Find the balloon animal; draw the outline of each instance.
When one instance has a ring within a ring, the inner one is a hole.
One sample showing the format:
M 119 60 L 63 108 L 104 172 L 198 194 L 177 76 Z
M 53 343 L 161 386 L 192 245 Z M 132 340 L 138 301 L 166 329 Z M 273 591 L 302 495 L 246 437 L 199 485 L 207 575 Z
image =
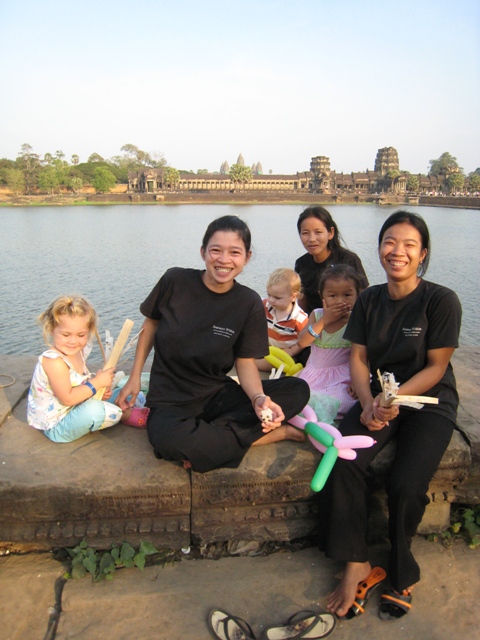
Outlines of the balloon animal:
M 313 445 L 324 454 L 310 484 L 313 491 L 317 492 L 322 489 L 338 457 L 348 460 L 352 460 L 356 458 L 355 448 L 368 448 L 377 442 L 369 436 L 343 436 L 336 427 L 323 422 L 319 422 L 313 409 L 308 404 L 300 414 L 290 419 L 289 423 L 298 428 L 304 429 Z

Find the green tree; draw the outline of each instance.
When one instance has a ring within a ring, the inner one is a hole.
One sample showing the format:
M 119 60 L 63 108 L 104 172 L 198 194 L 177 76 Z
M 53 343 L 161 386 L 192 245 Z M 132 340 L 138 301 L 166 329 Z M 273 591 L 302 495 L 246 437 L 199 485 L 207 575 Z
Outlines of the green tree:
M 17 166 L 23 173 L 25 181 L 25 189 L 26 193 L 31 193 L 36 184 L 37 176 L 41 166 L 38 154 L 33 153 L 33 149 L 30 144 L 25 143 L 22 146 L 17 159 Z
M 52 165 L 46 165 L 40 169 L 37 180 L 38 186 L 41 191 L 53 194 L 60 184 L 59 177 L 56 168 Z
M 104 158 L 97 153 L 94 153 L 90 155 L 87 162 L 89 163 L 100 162 L 104 162 Z
M 73 154 L 71 157 L 71 161 L 74 166 L 78 165 L 79 163 L 79 156 L 77 154 Z
M 83 187 L 83 182 L 81 178 L 77 176 L 73 176 L 75 177 L 70 178 L 68 183 L 70 187 L 74 194 L 77 194 L 79 190 Z
M 451 173 L 455 172 L 459 172 L 463 173 L 463 169 L 458 166 L 457 159 L 447 152 L 444 152 L 438 159 L 430 160 L 430 164 L 429 175 L 437 177 L 441 176 L 446 177 Z
M 19 169 L 11 168 L 4 169 L 5 181 L 9 189 L 13 192 L 15 196 L 21 193 L 25 190 L 25 180 L 23 172 Z
M 14 169 L 18 168 L 15 162 L 15 161 L 5 158 L 1 158 L 0 161 L 0 184 L 6 184 L 6 170 L 9 169 Z
M 44 154 L 43 159 L 43 163 L 49 165 L 51 165 L 53 160 L 53 156 L 52 154 L 47 152 L 47 153 Z
M 250 167 L 236 163 L 230 167 L 229 175 L 231 179 L 235 184 L 238 187 L 239 184 L 243 184 L 244 188 L 246 183 L 252 181 L 252 172 Z
M 395 169 L 392 169 L 388 171 L 386 175 L 390 182 L 390 188 L 392 192 L 395 192 L 395 188 L 397 183 L 397 181 L 400 176 L 400 171 Z
M 197 175 L 202 175 L 207 174 L 209 173 L 208 169 L 198 169 L 197 171 Z
M 57 175 L 58 184 L 64 186 L 68 186 L 70 168 L 67 162 L 60 157 L 56 157 L 52 162 L 52 166 L 53 166 Z
M 180 178 L 180 172 L 176 169 L 172 167 L 166 167 L 163 172 L 163 181 L 164 185 L 170 189 L 174 189 L 178 183 Z
M 419 184 L 420 184 L 418 176 L 414 175 L 409 175 L 407 179 L 407 181 L 406 188 L 407 186 L 407 191 L 412 192 L 418 192 L 419 188 Z
M 116 177 L 108 168 L 104 167 L 97 167 L 95 170 L 94 176 L 92 181 L 92 185 L 98 193 L 99 192 L 103 193 L 107 192 L 115 185 L 116 181 Z
M 469 176 L 469 190 L 472 191 L 479 191 L 480 189 L 480 173 L 474 172 L 472 172 Z
M 454 194 L 463 189 L 464 183 L 464 176 L 460 173 L 451 173 L 448 177 L 446 181 L 450 192 Z

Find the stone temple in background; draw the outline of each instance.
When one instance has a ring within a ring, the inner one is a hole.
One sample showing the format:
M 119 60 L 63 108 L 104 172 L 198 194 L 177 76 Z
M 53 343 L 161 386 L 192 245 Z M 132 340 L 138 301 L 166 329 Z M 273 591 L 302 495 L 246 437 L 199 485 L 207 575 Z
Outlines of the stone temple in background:
M 164 180 L 164 169 L 156 169 L 146 168 L 142 170 L 129 172 L 128 193 L 160 193 L 168 191 L 200 193 L 220 192 L 253 191 L 276 193 L 280 192 L 322 194 L 337 196 L 344 194 L 363 195 L 389 193 L 401 195 L 407 193 L 407 182 L 411 174 L 407 171 L 401 171 L 397 149 L 390 147 L 385 147 L 378 150 L 373 171 L 367 170 L 363 172 L 339 173 L 331 169 L 329 157 L 323 156 L 312 157 L 309 170 L 289 175 L 263 174 L 261 162 L 253 163 L 251 169 L 251 176 L 248 180 L 236 181 L 229 175 L 229 165 L 226 160 L 222 163 L 220 172 L 199 174 L 188 172 L 180 172 L 177 183 L 173 184 Z M 417 193 L 438 192 L 443 179 L 421 174 L 414 174 L 418 180 Z M 240 152 L 236 164 L 245 165 L 244 157 Z

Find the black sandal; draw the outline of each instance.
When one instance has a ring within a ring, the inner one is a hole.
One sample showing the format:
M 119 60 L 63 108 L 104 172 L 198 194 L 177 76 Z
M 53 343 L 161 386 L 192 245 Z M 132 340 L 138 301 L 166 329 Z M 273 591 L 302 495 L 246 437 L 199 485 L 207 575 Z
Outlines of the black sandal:
M 405 590 L 399 593 L 392 589 L 388 589 L 382 594 L 379 607 L 379 617 L 383 620 L 390 621 L 399 619 L 408 613 L 412 606 L 412 596 L 409 590 Z
M 335 628 L 336 624 L 336 619 L 334 615 L 329 613 L 318 613 L 308 610 L 304 610 L 293 615 L 282 625 L 274 625 L 265 628 L 262 636 L 262 640 L 298 640 L 302 639 L 317 640 L 324 638 L 331 634 Z
M 209 614 L 207 620 L 208 627 L 213 637 L 217 640 L 256 640 L 254 633 L 249 624 L 241 618 L 232 615 L 221 609 L 217 608 L 212 610 Z

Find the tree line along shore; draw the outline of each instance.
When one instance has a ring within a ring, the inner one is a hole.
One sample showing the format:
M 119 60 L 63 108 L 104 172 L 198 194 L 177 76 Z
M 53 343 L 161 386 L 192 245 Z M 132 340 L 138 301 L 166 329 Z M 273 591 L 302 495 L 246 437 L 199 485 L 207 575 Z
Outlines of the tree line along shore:
M 230 202 L 239 199 L 255 202 L 262 201 L 311 202 L 311 196 L 329 196 L 323 202 L 356 202 L 373 195 L 369 201 L 395 201 L 394 196 L 480 196 L 480 167 L 467 176 L 454 157 L 446 151 L 437 159 L 430 160 L 430 168 L 427 175 L 401 171 L 397 151 L 392 146 L 378 150 L 374 170 L 361 173 L 343 174 L 330 169 L 330 159 L 324 156 L 316 156 L 311 159 L 310 170 L 298 172 L 293 175 L 273 175 L 271 170 L 264 176 L 261 162 L 256 162 L 250 167 L 246 166 L 242 154 L 231 167 L 226 160 L 221 163 L 220 170 L 211 172 L 207 169 L 183 170 L 169 166 L 163 155 L 148 153 L 131 144 L 121 146 L 121 154 L 105 160 L 99 153 L 92 153 L 86 162 L 81 162 L 78 154 L 73 154 L 69 163 L 61 150 L 41 156 L 28 144 L 23 144 L 16 160 L 0 157 L 0 201 L 17 204 L 16 199 L 21 197 L 43 198 L 50 196 L 79 198 L 87 204 L 93 194 L 109 194 L 115 202 L 118 195 L 126 193 L 140 195 L 153 192 L 157 195 L 156 201 L 175 200 L 177 191 L 182 191 L 182 197 L 192 201 L 197 196 L 206 196 L 214 201 Z M 140 202 L 149 201 L 139 197 Z

